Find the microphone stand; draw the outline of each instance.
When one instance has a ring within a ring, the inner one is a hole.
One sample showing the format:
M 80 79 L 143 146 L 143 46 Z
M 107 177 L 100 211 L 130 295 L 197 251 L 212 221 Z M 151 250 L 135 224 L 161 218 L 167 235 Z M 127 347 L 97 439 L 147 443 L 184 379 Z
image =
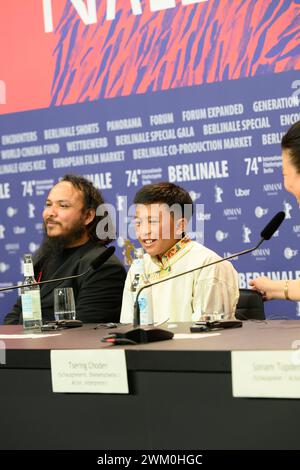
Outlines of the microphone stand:
M 10 287 L 0 288 L 0 292 L 9 290 L 14 289 L 26 287 L 32 287 L 32 285 L 41 285 L 50 283 L 54 282 L 58 282 L 71 279 L 77 278 L 82 276 L 85 275 L 92 270 L 92 267 L 89 267 L 89 269 L 83 273 L 76 275 L 69 276 L 65 277 L 52 279 L 43 281 L 36 282 L 32 284 L 23 284 L 11 286 Z
M 75 275 L 68 276 L 60 278 L 56 278 L 48 280 L 33 283 L 36 285 L 40 285 L 67 280 L 78 278 L 87 274 L 91 271 L 95 271 L 102 266 L 107 259 L 112 256 L 115 250 L 115 247 L 109 247 L 94 259 L 88 269 L 85 272 Z M 0 288 L 0 292 L 26 287 L 32 286 L 32 284 L 19 284 L 21 285 L 16 285 L 4 288 Z

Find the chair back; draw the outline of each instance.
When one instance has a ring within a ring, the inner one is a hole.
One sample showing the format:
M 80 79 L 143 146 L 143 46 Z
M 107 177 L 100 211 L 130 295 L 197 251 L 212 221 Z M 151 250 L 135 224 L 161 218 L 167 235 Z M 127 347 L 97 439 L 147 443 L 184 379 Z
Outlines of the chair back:
M 240 294 L 236 309 L 236 313 L 235 315 L 237 319 L 241 320 L 256 319 L 261 320 L 265 319 L 264 302 L 261 294 L 254 290 L 241 288 L 243 289 L 239 289 Z

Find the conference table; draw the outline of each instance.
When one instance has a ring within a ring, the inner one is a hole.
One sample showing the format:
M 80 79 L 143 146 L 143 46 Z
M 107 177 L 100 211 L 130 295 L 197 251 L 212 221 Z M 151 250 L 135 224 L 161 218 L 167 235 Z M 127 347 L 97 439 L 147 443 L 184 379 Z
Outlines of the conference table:
M 0 364 L 0 388 L 1 404 L 0 449 L 182 449 L 300 449 L 299 429 L 300 399 L 256 398 L 234 398 L 232 393 L 231 372 L 231 351 L 273 351 L 290 350 L 295 341 L 300 340 L 300 322 L 289 320 L 262 321 L 245 321 L 242 328 L 221 330 L 219 335 L 206 334 L 199 338 L 189 334 L 190 324 L 171 325 L 174 334 L 182 334 L 183 338 L 137 345 L 115 346 L 101 342 L 101 338 L 113 331 L 103 327 L 95 329 L 95 325 L 87 324 L 80 328 L 58 330 L 33 339 L 28 338 L 21 326 L 0 326 L 0 339 L 5 350 L 5 363 Z M 119 348 L 125 350 L 129 387 L 129 394 L 73 393 L 56 393 L 52 392 L 50 350 L 89 350 Z M 122 326 L 117 331 L 125 331 L 130 327 Z M 23 335 L 19 339 L 13 335 Z

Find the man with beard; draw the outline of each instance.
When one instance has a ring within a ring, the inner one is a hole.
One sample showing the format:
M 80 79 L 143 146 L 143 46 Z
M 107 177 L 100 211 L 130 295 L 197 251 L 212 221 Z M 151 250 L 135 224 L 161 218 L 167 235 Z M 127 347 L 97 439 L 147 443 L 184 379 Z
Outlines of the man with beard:
M 99 234 L 99 226 L 96 233 L 97 225 L 105 222 L 107 214 L 96 216 L 97 207 L 104 204 L 102 196 L 92 183 L 82 177 L 73 175 L 65 175 L 60 182 L 52 188 L 47 198 L 43 214 L 45 234 L 43 242 L 34 258 L 34 264 L 35 278 L 40 281 L 55 278 L 67 277 L 85 272 L 89 267 L 92 261 L 104 251 L 107 244 L 111 242 L 107 230 L 102 230 L 103 234 Z M 116 256 L 112 255 L 98 270 L 90 272 L 81 278 L 46 284 L 41 286 L 42 321 L 54 320 L 53 308 L 54 300 L 54 288 L 59 287 L 73 287 L 76 306 L 76 318 L 84 322 L 94 323 L 119 321 L 123 288 L 126 275 L 126 271 Z M 22 323 L 22 311 L 20 297 L 12 310 L 5 318 L 5 324 L 17 324 Z

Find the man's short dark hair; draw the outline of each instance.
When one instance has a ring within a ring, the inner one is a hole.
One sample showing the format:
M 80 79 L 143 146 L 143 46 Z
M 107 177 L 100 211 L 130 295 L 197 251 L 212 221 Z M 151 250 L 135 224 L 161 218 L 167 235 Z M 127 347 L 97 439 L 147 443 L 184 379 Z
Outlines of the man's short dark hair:
M 174 184 L 169 182 L 163 182 L 159 183 L 151 184 L 146 185 L 137 192 L 134 198 L 134 204 L 146 204 L 163 203 L 171 207 L 178 204 L 181 208 L 181 216 L 184 216 L 184 214 L 188 214 L 188 218 L 192 215 L 193 211 L 193 202 L 191 197 L 189 193 L 185 189 Z M 191 210 L 187 211 L 185 210 L 188 206 Z
M 89 181 L 85 178 L 81 176 L 70 174 L 66 174 L 60 181 L 64 182 L 68 182 L 72 184 L 74 188 L 80 190 L 83 194 L 83 203 L 84 205 L 83 210 L 86 211 L 89 209 L 93 209 L 97 210 L 98 206 L 104 205 L 104 200 L 102 195 L 100 191 Z M 103 239 L 99 239 L 96 230 L 97 225 L 103 218 L 108 216 L 108 213 L 106 213 L 102 216 L 95 215 L 94 219 L 87 226 L 88 235 L 90 239 L 106 245 L 113 240 L 108 237 Z
M 300 173 L 300 121 L 298 121 L 290 127 L 286 134 L 282 137 L 281 146 L 283 150 L 289 150 L 290 159 L 292 164 L 295 168 L 298 173 Z

